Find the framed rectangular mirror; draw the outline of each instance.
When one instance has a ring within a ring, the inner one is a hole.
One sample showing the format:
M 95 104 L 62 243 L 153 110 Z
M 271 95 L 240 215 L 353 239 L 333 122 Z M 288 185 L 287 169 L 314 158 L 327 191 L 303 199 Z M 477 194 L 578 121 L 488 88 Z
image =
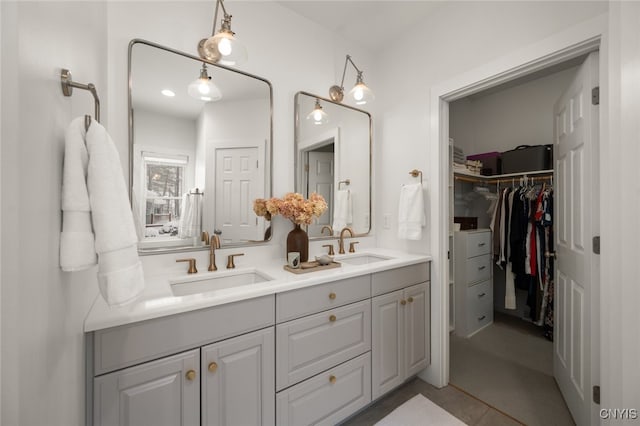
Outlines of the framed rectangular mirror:
M 140 236 L 139 248 L 141 252 L 186 249 L 202 246 L 201 233 L 218 234 L 222 246 L 235 246 L 260 243 L 270 238 L 271 223 L 253 213 L 253 199 L 271 197 L 272 147 L 272 87 L 269 81 L 241 71 L 207 62 L 197 57 L 137 38 L 129 44 L 129 131 L 131 200 Z
M 340 230 L 348 225 L 359 236 L 370 232 L 371 213 L 372 119 L 368 112 L 335 102 L 313 94 L 300 91 L 295 96 L 295 137 L 296 191 L 307 197 L 313 192 L 321 194 L 327 202 L 328 210 L 310 225 L 307 231 L 310 238 L 317 238 L 339 236 Z M 317 111 L 318 105 L 322 108 L 322 112 Z

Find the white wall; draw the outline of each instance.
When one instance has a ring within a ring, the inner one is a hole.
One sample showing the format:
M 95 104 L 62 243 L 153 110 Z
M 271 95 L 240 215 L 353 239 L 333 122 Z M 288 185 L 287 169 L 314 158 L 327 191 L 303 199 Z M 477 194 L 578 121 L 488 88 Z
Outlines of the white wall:
M 63 97 L 59 78 L 61 66 L 70 69 L 76 81 L 95 83 L 104 105 L 109 102 L 106 86 L 107 63 L 102 52 L 106 49 L 106 7 L 102 3 L 2 2 L 2 163 L 2 377 L 2 424 L 7 426 L 84 425 L 84 347 L 83 320 L 98 291 L 94 270 L 72 274 L 60 272 L 58 252 L 61 223 L 60 202 L 64 132 L 73 117 L 93 112 L 93 100 L 88 92 L 75 90 L 72 98 Z
M 513 149 L 519 145 L 537 145 L 553 143 L 553 106 L 570 82 L 576 71 L 574 67 L 516 86 L 485 95 L 479 94 L 450 103 L 449 117 L 450 121 L 450 137 L 454 139 L 455 145 L 463 148 L 465 155 L 496 151 L 501 152 Z

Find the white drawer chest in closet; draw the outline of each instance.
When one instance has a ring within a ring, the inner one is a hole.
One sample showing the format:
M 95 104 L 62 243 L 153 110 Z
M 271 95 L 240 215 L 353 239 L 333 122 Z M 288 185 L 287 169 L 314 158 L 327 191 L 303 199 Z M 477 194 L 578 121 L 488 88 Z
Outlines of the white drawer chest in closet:
M 454 274 L 455 278 L 456 334 L 462 337 L 469 337 L 493 322 L 493 290 L 491 245 L 492 247 L 492 232 L 488 228 L 456 232 L 454 236 Z

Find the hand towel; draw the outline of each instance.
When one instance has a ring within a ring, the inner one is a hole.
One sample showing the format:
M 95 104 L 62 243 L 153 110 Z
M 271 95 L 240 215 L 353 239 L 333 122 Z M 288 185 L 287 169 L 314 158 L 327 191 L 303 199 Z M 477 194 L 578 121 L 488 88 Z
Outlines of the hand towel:
M 98 282 L 101 294 L 109 305 L 114 306 L 125 304 L 135 299 L 144 290 L 144 279 L 142 267 L 137 251 L 137 236 L 127 190 L 117 149 L 104 127 L 93 120 L 86 134 L 86 142 L 89 158 L 87 182 L 95 239 L 95 250 L 98 255 Z
M 183 195 L 181 215 L 178 230 L 178 234 L 180 238 L 188 238 L 195 237 L 199 238 L 201 233 L 202 209 L 202 193 L 187 193 Z
M 97 264 L 94 243 L 94 236 L 91 221 L 91 210 L 86 181 L 89 158 L 84 141 L 85 137 L 84 118 L 80 117 L 73 120 L 66 131 L 62 189 L 62 231 L 60 239 L 60 266 L 63 271 L 76 271 L 86 269 Z
M 334 200 L 334 209 L 333 222 L 332 226 L 335 231 L 338 232 L 353 222 L 353 210 L 352 195 L 350 190 L 338 190 L 335 195 Z
M 422 237 L 422 227 L 426 225 L 426 220 L 424 210 L 423 187 L 421 183 L 403 185 L 400 194 L 400 198 L 398 214 L 398 238 L 410 240 L 420 240 Z

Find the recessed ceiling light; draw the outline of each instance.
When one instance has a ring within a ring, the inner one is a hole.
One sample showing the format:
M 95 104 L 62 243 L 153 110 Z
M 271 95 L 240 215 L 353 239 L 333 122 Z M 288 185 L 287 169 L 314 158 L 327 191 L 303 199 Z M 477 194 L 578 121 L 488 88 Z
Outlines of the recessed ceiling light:
M 160 92 L 165 96 L 170 97 L 174 97 L 175 95 L 176 94 L 172 91 L 168 89 L 165 89 Z

